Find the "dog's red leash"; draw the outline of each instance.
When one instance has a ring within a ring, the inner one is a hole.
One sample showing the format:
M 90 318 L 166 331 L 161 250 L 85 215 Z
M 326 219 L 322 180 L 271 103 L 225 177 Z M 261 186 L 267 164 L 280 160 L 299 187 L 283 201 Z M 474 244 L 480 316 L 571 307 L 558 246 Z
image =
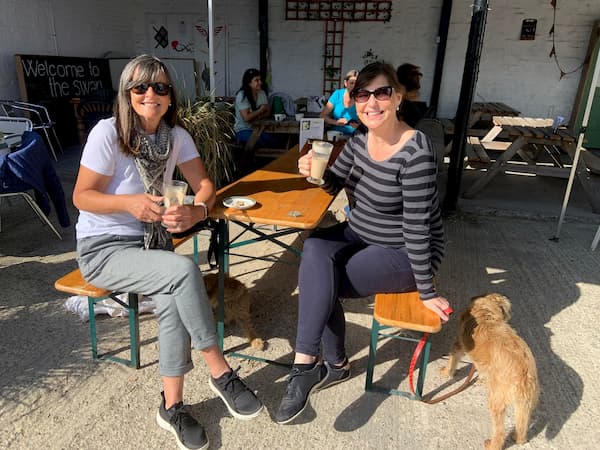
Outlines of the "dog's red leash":
M 414 369 L 424 347 L 429 337 L 429 333 L 423 333 L 423 334 L 416 347 L 410 362 L 409 369 L 409 384 L 412 395 L 417 397 L 414 387 L 413 377 L 414 379 Z M 454 390 L 436 398 L 431 398 L 427 399 L 421 398 L 421 401 L 428 404 L 434 404 L 442 401 L 462 391 L 474 382 L 473 377 L 476 370 L 475 366 L 472 364 L 470 371 L 462 385 Z M 449 315 L 454 311 L 450 307 L 442 311 Z

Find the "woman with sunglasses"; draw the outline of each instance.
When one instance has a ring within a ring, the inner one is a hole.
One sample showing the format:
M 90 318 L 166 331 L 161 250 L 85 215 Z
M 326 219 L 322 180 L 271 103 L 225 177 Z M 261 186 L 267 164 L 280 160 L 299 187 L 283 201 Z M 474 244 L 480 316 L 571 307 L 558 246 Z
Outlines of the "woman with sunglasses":
M 339 131 L 348 136 L 352 135 L 359 124 L 354 101 L 350 94 L 354 86 L 358 72 L 357 70 L 350 70 L 344 78 L 344 88 L 334 91 L 329 98 L 320 115 L 324 120 L 327 127 L 332 130 Z
M 346 380 L 350 377 L 350 365 L 345 349 L 345 318 L 340 298 L 366 297 L 378 293 L 390 293 L 417 290 L 426 307 L 437 313 L 444 322 L 448 320 L 449 301 L 437 293 L 433 284 L 433 276 L 441 261 L 444 247 L 442 222 L 438 202 L 436 179 L 437 168 L 435 154 L 426 136 L 397 119 L 396 112 L 402 101 L 404 90 L 397 80 L 395 70 L 388 63 L 376 62 L 366 66 L 359 74 L 352 94 L 362 126 L 347 143 L 333 165 L 325 171 L 323 189 L 333 194 L 346 190 L 351 208 L 348 221 L 315 232 L 305 241 L 299 272 L 299 309 L 294 364 L 288 378 L 287 388 L 275 417 L 278 423 L 289 423 L 303 411 L 312 392 Z M 310 152 L 299 159 L 298 168 L 303 175 L 309 175 L 312 156 Z
M 192 369 L 191 344 L 201 353 L 210 371 L 209 387 L 222 398 L 233 417 L 247 419 L 257 416 L 263 408 L 262 404 L 231 369 L 219 349 L 213 316 L 200 271 L 191 258 L 173 253 L 170 233 L 181 232 L 204 220 L 215 201 L 215 188 L 208 176 L 191 136 L 177 124 L 177 97 L 167 68 L 158 58 L 142 54 L 129 62 L 122 71 L 113 117 L 99 122 L 91 131 L 83 152 L 72 201 L 81 212 L 76 226 L 78 263 L 83 276 L 88 282 L 111 291 L 132 292 L 149 296 L 154 300 L 158 317 L 159 367 L 163 389 L 156 418 L 160 427 L 170 431 L 176 436 L 179 448 L 191 449 L 208 448 L 208 439 L 204 430 L 183 404 L 184 375 Z M 172 178 L 177 166 L 194 192 L 194 205 L 162 207 L 162 181 Z

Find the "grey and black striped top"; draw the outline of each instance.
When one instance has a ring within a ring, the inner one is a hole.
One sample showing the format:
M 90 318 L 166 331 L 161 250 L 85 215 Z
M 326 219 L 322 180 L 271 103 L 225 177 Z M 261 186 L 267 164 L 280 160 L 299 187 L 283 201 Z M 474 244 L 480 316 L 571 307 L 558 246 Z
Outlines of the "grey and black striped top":
M 388 159 L 384 161 L 375 161 L 370 157 L 367 147 L 367 133 L 357 133 L 349 140 L 331 168 L 326 171 L 324 188 L 333 195 L 345 187 L 351 207 L 349 225 L 366 243 L 388 247 L 406 247 L 421 299 L 425 300 L 437 296 L 433 284 L 433 276 L 443 258 L 444 246 L 443 228 L 438 200 L 436 155 L 428 139 L 421 131 L 415 131 L 414 135 L 407 143 Z

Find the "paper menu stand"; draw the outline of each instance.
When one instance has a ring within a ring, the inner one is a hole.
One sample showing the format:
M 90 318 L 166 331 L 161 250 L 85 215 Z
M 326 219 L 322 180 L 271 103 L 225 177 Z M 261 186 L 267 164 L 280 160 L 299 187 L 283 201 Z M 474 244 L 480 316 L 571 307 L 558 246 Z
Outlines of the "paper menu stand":
M 301 150 L 308 139 L 323 140 L 324 134 L 324 119 L 320 118 L 304 118 L 300 120 L 299 146 L 299 150 Z

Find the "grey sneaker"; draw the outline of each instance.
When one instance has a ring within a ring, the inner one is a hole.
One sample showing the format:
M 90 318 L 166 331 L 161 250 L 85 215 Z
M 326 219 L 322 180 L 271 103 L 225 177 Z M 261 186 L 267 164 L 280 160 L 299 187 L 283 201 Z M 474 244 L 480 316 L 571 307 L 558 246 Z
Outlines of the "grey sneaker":
M 231 414 L 237 419 L 246 420 L 256 417 L 261 413 L 264 407 L 260 400 L 256 396 L 244 383 L 237 375 L 237 371 L 231 370 L 220 377 L 216 379 L 210 376 L 209 379 L 209 386 L 216 394 L 220 396 Z
M 324 363 L 321 369 L 321 377 L 322 381 L 317 389 L 318 390 L 322 390 L 344 381 L 350 378 L 351 372 L 350 362 L 346 359 L 344 364 L 342 367 L 338 368 L 326 361 Z
M 311 393 L 319 388 L 323 380 L 321 375 L 322 365 L 316 364 L 314 368 L 309 370 L 301 370 L 294 366 L 288 376 L 286 391 L 283 397 L 278 410 L 275 416 L 275 421 L 280 424 L 285 424 L 291 421 L 301 414 L 308 404 L 308 400 Z
M 161 428 L 171 432 L 176 436 L 178 448 L 184 450 L 190 450 L 207 449 L 209 445 L 209 441 L 201 424 L 189 414 L 188 409 L 181 401 L 167 409 L 165 407 L 164 393 L 161 392 L 162 401 L 156 416 L 156 421 Z

